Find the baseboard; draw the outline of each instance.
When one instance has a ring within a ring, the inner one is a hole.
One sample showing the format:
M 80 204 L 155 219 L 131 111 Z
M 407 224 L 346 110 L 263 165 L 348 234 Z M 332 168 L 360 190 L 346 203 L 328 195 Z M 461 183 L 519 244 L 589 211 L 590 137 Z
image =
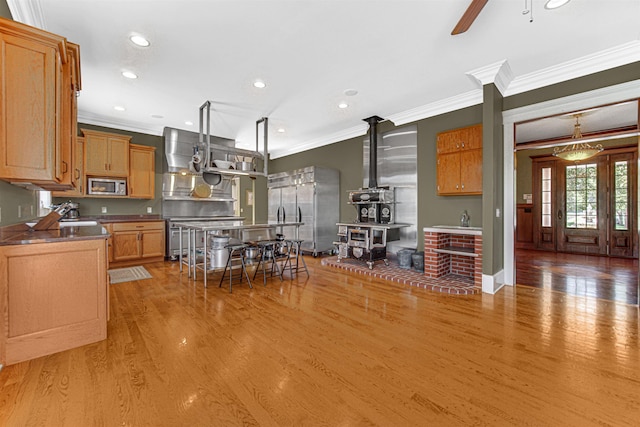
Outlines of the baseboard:
M 489 275 L 483 274 L 482 277 L 482 292 L 485 293 L 494 294 L 498 292 L 504 285 L 504 270 L 500 270 L 500 271 L 493 275 Z

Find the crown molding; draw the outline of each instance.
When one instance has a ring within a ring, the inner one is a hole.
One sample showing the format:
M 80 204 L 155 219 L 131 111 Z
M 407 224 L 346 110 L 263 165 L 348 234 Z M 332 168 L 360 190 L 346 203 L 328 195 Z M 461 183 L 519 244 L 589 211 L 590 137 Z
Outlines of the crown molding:
M 275 159 L 298 153 L 304 151 L 347 140 L 353 138 L 365 135 L 367 133 L 369 126 L 365 123 L 329 135 L 316 138 L 307 141 L 284 149 L 275 149 L 270 151 L 269 154 L 271 159 Z
M 45 30 L 47 29 L 42 9 L 40 0 L 7 0 L 7 4 L 14 20 L 25 24 Z
M 514 79 L 507 89 L 505 96 L 513 95 L 581 77 L 638 61 L 640 61 L 640 40 L 636 40 L 624 44 L 589 55 L 539 70 L 531 73 L 525 74 Z
M 473 82 L 478 84 L 482 87 L 487 84 L 493 83 L 503 95 L 513 79 L 513 75 L 508 61 L 505 59 L 470 71 L 465 74 L 470 77 Z
M 163 126 L 159 129 L 147 127 L 149 126 L 140 125 L 130 122 L 120 121 L 122 122 L 116 121 L 111 118 L 107 118 L 97 115 L 80 111 L 78 111 L 77 118 L 78 122 L 115 129 L 122 130 L 151 135 L 159 136 L 163 136 Z
M 442 114 L 483 103 L 483 92 L 481 88 L 458 95 L 398 113 L 386 116 L 390 120 L 397 126 Z

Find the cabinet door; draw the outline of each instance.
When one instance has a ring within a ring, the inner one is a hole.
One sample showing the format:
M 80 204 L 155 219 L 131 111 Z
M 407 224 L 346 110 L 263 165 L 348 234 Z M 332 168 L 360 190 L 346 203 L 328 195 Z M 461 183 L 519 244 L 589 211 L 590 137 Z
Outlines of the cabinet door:
M 461 166 L 460 173 L 460 192 L 466 194 L 482 194 L 482 149 L 476 149 L 474 150 L 466 150 L 460 153 L 460 162 Z
M 135 198 L 154 199 L 155 180 L 154 153 L 155 149 L 153 147 L 137 146 L 131 145 L 129 152 L 130 158 L 128 187 L 129 185 L 129 197 Z
M 437 167 L 437 191 L 439 195 L 450 194 L 455 194 L 460 192 L 460 153 L 456 153 L 438 154 Z
M 42 181 L 55 182 L 55 162 L 56 134 L 59 112 L 59 108 L 58 67 L 59 56 L 57 49 L 30 39 L 22 38 L 0 33 L 0 51 L 2 66 L 1 70 L 2 88 L 0 104 L 0 177 L 6 179 Z
M 113 231 L 113 261 L 120 261 L 136 259 L 140 258 L 140 232 L 136 230 L 129 231 Z
M 473 150 L 482 148 L 482 125 L 476 125 L 468 128 L 462 129 L 461 140 L 461 148 L 464 150 Z
M 3 298 L 0 302 L 0 310 L 3 314 L 3 327 L 0 333 L 0 364 L 12 364 L 76 347 L 105 339 L 107 332 L 107 282 L 105 248 L 104 240 L 83 240 L 85 241 L 55 242 L 25 245 L 0 246 L 0 288 Z
M 437 154 L 444 154 L 448 153 L 457 152 L 460 148 L 460 137 L 459 132 L 453 131 L 449 131 L 437 134 Z
M 142 237 L 142 252 L 141 254 L 142 258 L 164 256 L 165 251 L 164 236 L 164 230 L 148 230 L 141 233 Z
M 129 172 L 129 137 L 112 137 L 114 136 L 108 138 L 108 172 L 109 176 L 127 176 Z
M 106 175 L 108 171 L 108 145 L 107 136 L 104 135 L 90 134 L 85 133 L 85 174 L 90 175 Z

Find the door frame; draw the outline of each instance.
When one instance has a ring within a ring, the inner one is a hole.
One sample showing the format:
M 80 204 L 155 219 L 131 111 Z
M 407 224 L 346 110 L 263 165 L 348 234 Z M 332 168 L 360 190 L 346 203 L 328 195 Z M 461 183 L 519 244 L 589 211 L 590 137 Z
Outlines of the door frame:
M 504 285 L 515 286 L 515 236 L 516 190 L 515 181 L 516 177 L 515 158 L 515 123 L 568 113 L 601 105 L 605 105 L 640 98 L 640 79 L 629 82 L 565 97 L 503 111 L 503 142 L 504 204 L 503 208 L 504 212 L 503 249 Z M 640 281 L 638 287 L 640 293 Z

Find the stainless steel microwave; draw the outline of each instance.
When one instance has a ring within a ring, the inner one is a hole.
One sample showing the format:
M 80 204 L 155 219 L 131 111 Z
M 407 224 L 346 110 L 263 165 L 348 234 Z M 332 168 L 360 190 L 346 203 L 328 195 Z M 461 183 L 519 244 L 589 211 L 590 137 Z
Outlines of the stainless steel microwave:
M 126 179 L 100 178 L 90 178 L 88 180 L 88 194 L 93 195 L 108 195 L 125 196 L 127 193 L 127 183 Z

